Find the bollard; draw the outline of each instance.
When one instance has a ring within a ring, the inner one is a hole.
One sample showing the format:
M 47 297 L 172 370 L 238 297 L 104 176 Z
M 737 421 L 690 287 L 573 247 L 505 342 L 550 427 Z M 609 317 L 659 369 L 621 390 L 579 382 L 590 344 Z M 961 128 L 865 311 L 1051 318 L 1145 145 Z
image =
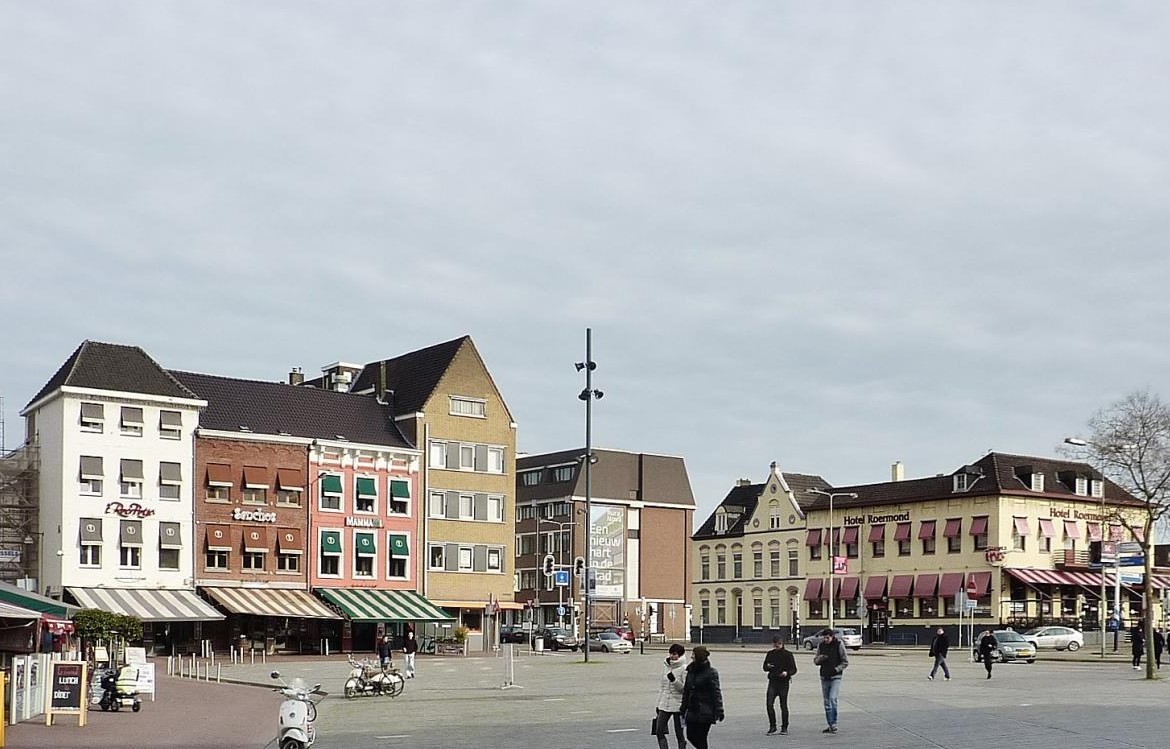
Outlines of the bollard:
M 191 655 L 191 667 L 188 676 L 193 679 L 197 678 L 195 674 L 196 666 L 196 657 L 193 652 Z
M 644 655 L 645 640 L 641 640 L 640 642 L 639 640 L 640 654 Z
M 173 663 L 172 656 L 167 656 L 167 675 L 169 676 L 173 675 Z
M 255 650 L 253 649 L 251 650 L 250 651 L 250 661 L 251 665 L 255 665 Z
M 216 668 L 217 672 L 216 683 L 221 683 L 221 665 L 217 664 Z

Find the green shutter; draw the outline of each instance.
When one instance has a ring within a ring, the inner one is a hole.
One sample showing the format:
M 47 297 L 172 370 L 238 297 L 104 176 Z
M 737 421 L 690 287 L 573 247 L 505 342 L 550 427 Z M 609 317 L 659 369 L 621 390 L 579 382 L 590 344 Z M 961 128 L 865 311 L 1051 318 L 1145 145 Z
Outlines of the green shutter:
M 374 555 L 376 551 L 374 538 L 374 534 L 370 533 L 357 533 L 355 536 L 355 546 L 357 555 Z
M 320 537 L 321 541 L 321 551 L 325 553 L 335 553 L 339 554 L 342 552 L 340 535 L 338 531 L 323 532 Z
M 396 557 L 406 557 L 409 555 L 408 544 L 406 535 L 392 534 L 390 537 L 390 554 Z
M 337 494 L 339 495 L 343 493 L 341 479 L 340 475 L 330 474 L 325 474 L 322 479 L 322 493 Z
M 395 498 L 399 498 L 410 499 L 410 487 L 408 482 L 403 480 L 391 480 L 391 496 Z
M 367 477 L 359 477 L 357 480 L 357 495 L 360 497 L 377 497 L 375 479 Z

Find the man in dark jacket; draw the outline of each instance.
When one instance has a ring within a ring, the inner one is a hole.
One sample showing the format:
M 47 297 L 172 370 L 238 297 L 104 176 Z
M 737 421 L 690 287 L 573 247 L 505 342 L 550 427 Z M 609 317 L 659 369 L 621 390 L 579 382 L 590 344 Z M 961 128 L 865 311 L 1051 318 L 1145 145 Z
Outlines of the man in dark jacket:
M 945 680 L 950 681 L 950 675 L 946 659 L 949 649 L 949 640 L 943 628 L 939 626 L 930 646 L 929 655 L 934 658 L 934 665 L 927 679 L 932 681 L 941 665 Z
M 826 719 L 828 724 L 822 733 L 834 734 L 838 732 L 838 699 L 844 670 L 848 667 L 849 663 L 845 647 L 832 629 L 826 629 L 821 632 L 822 641 L 818 646 L 814 661 L 819 667 Z
M 789 720 L 788 697 L 791 677 L 797 673 L 797 667 L 793 654 L 785 648 L 785 642 L 783 636 L 777 635 L 773 639 L 773 649 L 768 652 L 764 660 L 763 669 L 768 675 L 768 687 L 766 701 L 766 709 L 769 722 L 769 728 L 765 735 L 774 735 L 777 731 L 776 716 L 774 706 L 775 700 L 779 698 L 781 709 L 781 718 L 780 735 L 788 734 Z
M 713 723 L 724 720 L 724 712 L 718 672 L 709 664 L 709 650 L 703 646 L 695 646 L 692 651 L 693 661 L 687 668 L 682 705 L 686 727 L 686 739 L 697 749 L 708 749 L 708 734 Z
M 977 646 L 980 660 L 983 662 L 987 673 L 987 679 L 991 679 L 993 661 L 998 649 L 998 641 L 991 632 L 990 630 L 984 630 Z

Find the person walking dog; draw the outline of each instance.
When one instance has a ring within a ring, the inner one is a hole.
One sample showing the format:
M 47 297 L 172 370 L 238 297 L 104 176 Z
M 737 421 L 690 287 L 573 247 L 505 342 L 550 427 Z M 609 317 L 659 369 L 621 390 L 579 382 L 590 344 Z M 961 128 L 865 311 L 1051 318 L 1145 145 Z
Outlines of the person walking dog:
M 943 628 L 939 627 L 936 631 L 936 634 L 931 643 L 930 647 L 929 654 L 934 660 L 933 668 L 928 676 L 928 680 L 933 681 L 938 669 L 941 667 L 943 671 L 945 680 L 950 681 L 950 674 L 946 659 L 949 649 L 949 640 Z
M 779 699 L 781 711 L 780 735 L 787 735 L 789 726 L 789 713 L 788 696 L 791 679 L 797 672 L 797 667 L 793 653 L 785 648 L 785 639 L 777 634 L 773 639 L 773 649 L 768 652 L 764 659 L 763 670 L 767 673 L 768 685 L 766 700 L 766 709 L 769 725 L 766 735 L 772 735 L 778 732 L 774 702 Z

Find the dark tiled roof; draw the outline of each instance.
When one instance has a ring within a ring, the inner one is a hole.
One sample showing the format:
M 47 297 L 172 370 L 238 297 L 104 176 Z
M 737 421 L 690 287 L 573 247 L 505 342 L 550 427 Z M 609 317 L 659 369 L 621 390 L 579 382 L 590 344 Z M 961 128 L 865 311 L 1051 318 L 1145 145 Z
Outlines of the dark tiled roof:
M 361 395 L 294 386 L 279 382 L 245 380 L 195 373 L 171 371 L 176 378 L 209 403 L 200 418 L 200 427 L 222 431 L 239 432 L 242 425 L 253 433 L 271 435 L 285 434 L 296 437 L 335 440 L 339 434 L 349 442 L 405 448 L 414 448 L 395 425 L 389 406 L 379 403 L 373 395 Z
M 684 461 L 679 457 L 630 452 L 607 449 L 594 449 L 593 453 L 597 460 L 591 473 L 591 494 L 594 499 L 636 500 L 693 507 L 694 499 Z M 521 502 L 570 496 L 585 496 L 584 473 L 578 459 L 586 453 L 584 447 L 556 452 L 522 456 L 517 459 L 517 474 L 534 468 L 571 463 L 575 466 L 573 477 L 569 482 L 550 483 L 544 482 L 534 486 L 525 486 L 518 480 L 517 495 Z
M 691 537 L 695 539 L 711 537 L 743 536 L 747 523 L 756 510 L 759 499 L 767 483 L 754 484 L 738 485 L 732 488 L 718 506 Z M 831 486 L 825 479 L 818 475 L 782 473 L 783 478 L 792 492 L 797 505 L 805 511 L 813 505 L 819 495 L 810 494 L 807 490 L 815 488 L 823 490 Z M 734 511 L 740 514 L 736 521 L 723 533 L 715 533 L 715 518 L 719 508 L 741 508 Z
M 367 364 L 358 375 L 350 389 L 353 393 L 376 392 L 379 388 L 382 366 L 385 365 L 387 389 L 394 391 L 393 406 L 396 414 L 405 414 L 422 411 L 425 405 L 462 346 L 471 341 L 467 335 L 392 358 Z
M 1100 473 L 1086 463 L 1048 458 L 997 453 L 990 453 L 969 466 L 963 466 L 950 474 L 919 479 L 842 487 L 837 487 L 833 491 L 857 493 L 858 498 L 834 497 L 834 509 L 929 501 L 958 496 L 996 496 L 1009 495 L 1043 497 L 1053 499 L 1076 499 L 1075 487 L 1061 481 L 1067 474 L 1100 477 Z M 1131 504 L 1138 501 L 1113 482 L 1105 480 L 1105 501 L 1117 504 Z M 1045 476 L 1043 492 L 1034 492 L 1019 476 L 1018 471 L 1026 467 Z M 972 474 L 974 479 L 966 491 L 954 492 L 954 475 L 965 471 Z M 828 505 L 827 497 L 819 496 L 811 508 L 824 510 Z M 1081 494 L 1081 499 L 1091 499 Z
M 85 340 L 29 402 L 29 406 L 63 386 L 105 390 L 177 398 L 194 399 L 198 397 L 176 380 L 140 347 Z

